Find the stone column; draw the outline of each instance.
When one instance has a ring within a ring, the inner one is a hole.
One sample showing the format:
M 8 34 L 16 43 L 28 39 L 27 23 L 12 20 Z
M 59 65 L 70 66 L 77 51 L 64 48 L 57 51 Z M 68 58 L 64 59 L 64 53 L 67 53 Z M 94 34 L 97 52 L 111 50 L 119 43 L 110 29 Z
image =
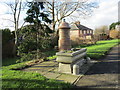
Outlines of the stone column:
M 65 18 L 64 20 L 60 25 L 59 28 L 59 42 L 58 43 L 59 47 L 59 51 L 70 50 L 71 48 L 70 35 L 70 27 L 68 23 L 66 21 L 65 23 Z

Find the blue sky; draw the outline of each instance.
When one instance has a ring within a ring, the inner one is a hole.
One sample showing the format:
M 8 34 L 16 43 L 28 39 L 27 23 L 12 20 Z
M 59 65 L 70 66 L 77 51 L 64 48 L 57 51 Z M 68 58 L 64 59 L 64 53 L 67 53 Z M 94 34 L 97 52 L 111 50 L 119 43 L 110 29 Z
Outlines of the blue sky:
M 91 17 L 85 18 L 85 19 L 81 17 L 76 20 L 78 20 L 82 23 L 81 24 L 93 29 L 95 29 L 97 27 L 104 25 L 109 25 L 114 22 L 117 22 L 118 20 L 118 1 L 120 0 L 97 0 L 99 4 L 99 8 L 95 9 Z M 10 15 L 5 14 L 10 11 L 9 10 L 7 6 L 2 2 L 7 1 L 11 1 L 9 0 L 1 0 L 0 3 L 1 10 L 0 11 L 0 30 L 1 28 L 5 28 L 7 27 L 11 29 L 12 29 L 14 28 L 10 26 L 13 26 L 12 22 L 10 22 L 7 20 L 5 19 L 10 19 L 14 18 Z M 23 21 L 21 17 L 20 23 L 21 25 Z M 23 12 L 22 17 L 25 17 L 25 13 L 24 14 Z M 71 22 L 72 21 L 67 19 L 67 22 Z M 94 0 L 90 0 L 88 1 L 92 1 Z

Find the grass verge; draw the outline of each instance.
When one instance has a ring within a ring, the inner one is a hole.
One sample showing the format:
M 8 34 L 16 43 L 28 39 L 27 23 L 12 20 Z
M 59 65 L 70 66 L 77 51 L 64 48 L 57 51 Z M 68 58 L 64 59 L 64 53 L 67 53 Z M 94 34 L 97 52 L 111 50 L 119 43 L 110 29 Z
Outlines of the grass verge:
M 85 47 L 83 48 L 87 48 L 87 56 L 93 59 L 100 59 L 100 58 L 105 56 L 111 48 L 120 43 L 120 40 L 119 39 L 116 39 L 112 40 L 99 41 L 94 45 Z M 79 45 L 78 47 L 80 47 Z

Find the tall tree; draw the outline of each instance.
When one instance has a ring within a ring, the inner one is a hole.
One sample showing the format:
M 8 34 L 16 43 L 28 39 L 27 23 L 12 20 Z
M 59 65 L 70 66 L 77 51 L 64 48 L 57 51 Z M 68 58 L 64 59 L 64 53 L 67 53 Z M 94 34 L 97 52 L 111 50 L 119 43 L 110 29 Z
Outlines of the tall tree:
M 112 23 L 109 27 L 110 30 L 115 29 L 116 25 L 120 25 L 120 21 L 118 22 Z
M 29 9 L 27 11 L 27 18 L 26 16 L 25 21 L 31 23 L 29 24 L 33 24 L 35 29 L 37 32 L 37 60 L 39 56 L 38 54 L 39 52 L 39 43 L 45 35 L 44 26 L 42 25 L 43 21 L 47 23 L 50 23 L 52 21 L 48 18 L 48 14 L 44 12 L 43 8 L 44 10 L 44 4 L 43 6 L 44 3 L 43 2 L 39 2 L 33 1 L 34 2 L 29 2 L 28 5 Z
M 6 3 L 7 5 L 10 9 L 11 10 L 9 14 L 13 15 L 13 19 L 12 20 L 8 20 L 14 23 L 15 37 L 15 44 L 14 51 L 16 55 L 17 44 L 18 42 L 18 37 L 17 32 L 19 27 L 20 29 L 19 24 L 21 12 L 24 8 L 25 10 L 25 5 L 23 5 L 23 1 L 21 0 L 14 0 L 14 2 L 8 2 Z

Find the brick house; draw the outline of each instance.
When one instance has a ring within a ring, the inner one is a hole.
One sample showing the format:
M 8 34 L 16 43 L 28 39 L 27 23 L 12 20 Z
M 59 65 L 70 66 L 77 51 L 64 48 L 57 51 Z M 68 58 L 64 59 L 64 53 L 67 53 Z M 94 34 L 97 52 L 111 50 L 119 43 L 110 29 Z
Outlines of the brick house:
M 71 24 L 70 37 L 71 39 L 74 38 L 89 39 L 92 39 L 93 35 L 93 30 L 83 25 L 82 26 L 78 20 L 77 22 L 76 22 L 72 24 Z

